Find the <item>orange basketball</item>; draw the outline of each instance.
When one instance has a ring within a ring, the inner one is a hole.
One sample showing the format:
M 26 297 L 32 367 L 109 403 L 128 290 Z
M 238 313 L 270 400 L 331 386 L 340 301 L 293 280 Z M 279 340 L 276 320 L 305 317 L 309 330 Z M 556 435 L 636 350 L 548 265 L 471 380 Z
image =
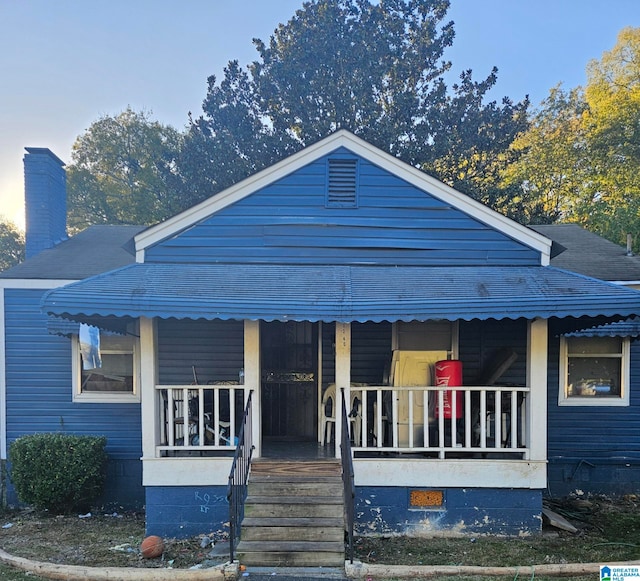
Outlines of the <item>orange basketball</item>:
M 161 556 L 164 550 L 164 543 L 162 538 L 158 536 L 153 535 L 145 538 L 142 542 L 140 546 L 140 550 L 143 557 L 148 559 L 157 557 Z

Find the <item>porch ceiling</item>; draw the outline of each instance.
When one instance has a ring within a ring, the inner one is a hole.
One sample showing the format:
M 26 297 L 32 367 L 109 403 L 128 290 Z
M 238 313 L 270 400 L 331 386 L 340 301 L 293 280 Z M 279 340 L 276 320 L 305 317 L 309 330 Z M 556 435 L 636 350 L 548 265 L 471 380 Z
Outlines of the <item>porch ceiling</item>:
M 43 298 L 42 306 L 45 313 L 79 320 L 92 316 L 273 320 L 337 321 L 342 322 L 527 318 L 598 316 L 624 317 L 640 313 L 640 292 L 551 267 L 533 266 L 460 266 L 456 267 L 291 265 L 229 264 L 190 265 L 170 264 L 134 264 L 50 291 Z

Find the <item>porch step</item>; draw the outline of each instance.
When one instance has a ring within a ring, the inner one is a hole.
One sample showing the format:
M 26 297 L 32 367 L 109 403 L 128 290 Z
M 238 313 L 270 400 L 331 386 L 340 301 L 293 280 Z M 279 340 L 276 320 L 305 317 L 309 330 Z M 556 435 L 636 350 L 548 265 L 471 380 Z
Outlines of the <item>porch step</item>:
M 237 549 L 238 558 L 242 564 L 250 566 L 311 567 L 344 566 L 344 506 L 340 463 L 335 461 L 307 462 L 288 462 L 259 460 L 252 464 L 241 532 L 241 540 Z

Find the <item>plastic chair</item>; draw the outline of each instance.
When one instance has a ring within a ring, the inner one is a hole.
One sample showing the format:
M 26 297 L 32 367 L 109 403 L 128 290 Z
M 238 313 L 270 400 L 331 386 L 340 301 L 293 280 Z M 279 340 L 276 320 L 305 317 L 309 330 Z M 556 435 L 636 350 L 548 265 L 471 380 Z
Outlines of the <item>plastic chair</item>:
M 331 426 L 336 424 L 336 388 L 335 384 L 330 384 L 325 391 L 323 395 L 321 407 L 321 445 L 325 445 L 325 443 L 331 443 L 332 439 L 332 431 Z M 351 402 L 349 414 L 349 418 L 350 434 L 356 446 L 360 446 L 361 428 L 361 392 L 357 390 L 351 389 Z

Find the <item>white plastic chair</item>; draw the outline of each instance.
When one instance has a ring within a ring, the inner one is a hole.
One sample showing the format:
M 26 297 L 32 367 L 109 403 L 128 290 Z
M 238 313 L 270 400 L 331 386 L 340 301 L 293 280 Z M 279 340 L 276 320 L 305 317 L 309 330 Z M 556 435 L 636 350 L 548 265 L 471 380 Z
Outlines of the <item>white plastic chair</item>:
M 337 407 L 336 396 L 336 388 L 335 384 L 330 384 L 325 391 L 322 398 L 321 411 L 321 445 L 325 445 L 325 443 L 331 443 L 333 430 L 331 428 L 336 422 L 336 411 Z M 362 405 L 361 398 L 362 396 L 361 391 L 351 388 L 351 404 L 349 410 L 349 419 L 350 433 L 356 446 L 360 446 L 361 430 L 361 411 Z

